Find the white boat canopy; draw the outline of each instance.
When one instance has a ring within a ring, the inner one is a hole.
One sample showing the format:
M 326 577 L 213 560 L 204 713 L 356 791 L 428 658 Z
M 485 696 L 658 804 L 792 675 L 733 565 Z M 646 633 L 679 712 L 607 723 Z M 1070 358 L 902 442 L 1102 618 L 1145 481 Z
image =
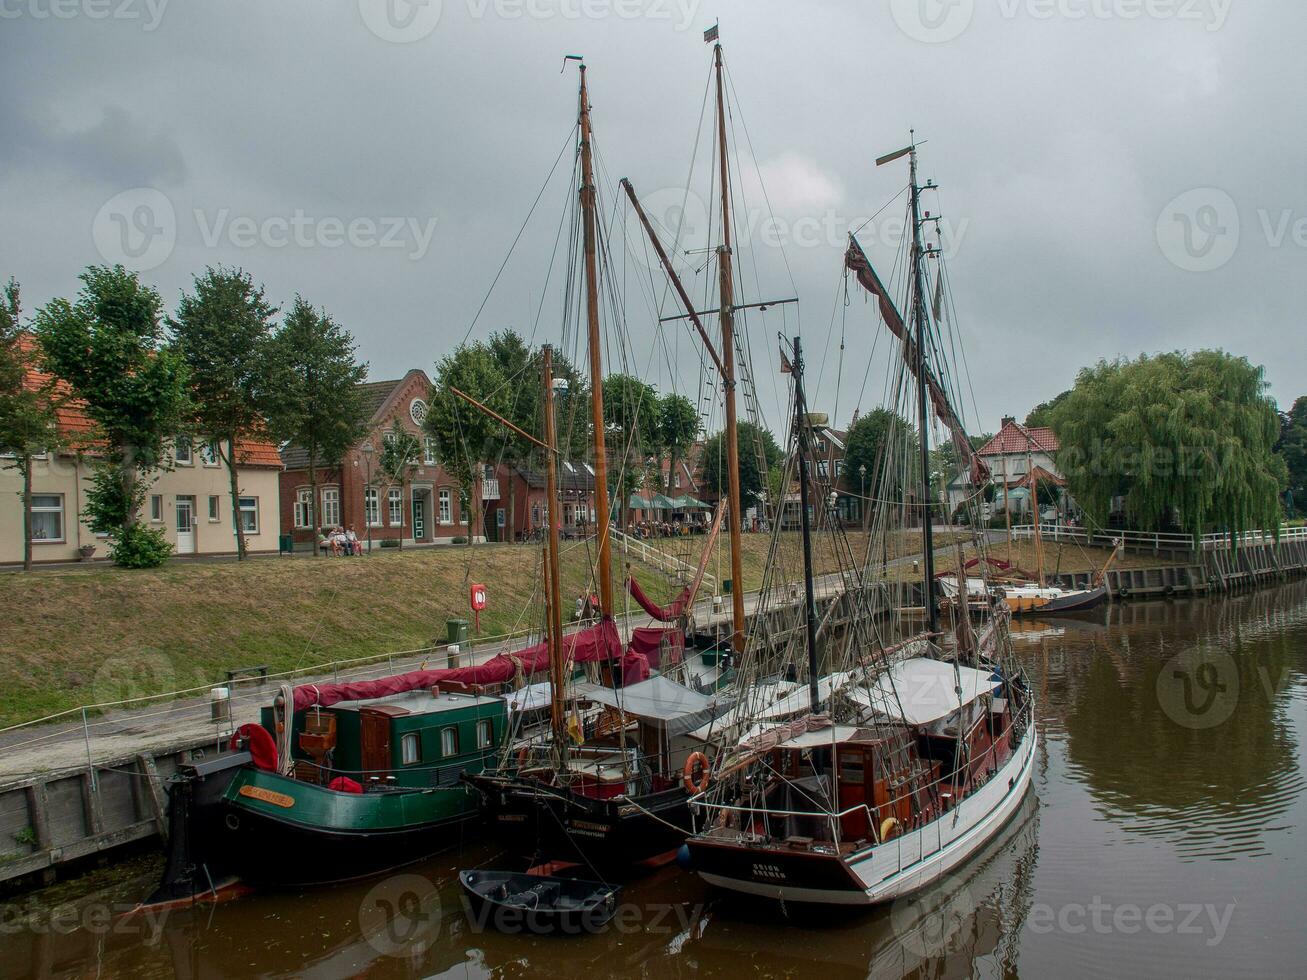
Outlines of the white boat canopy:
M 545 681 L 528 685 L 509 693 L 506 697 L 509 713 L 520 713 L 544 709 L 550 707 L 552 688 L 550 681 Z
M 658 674 L 644 681 L 618 688 L 589 683 L 576 685 L 576 696 L 615 708 L 628 715 L 662 728 L 670 735 L 684 734 L 707 724 L 724 715 L 732 705 L 730 699 L 699 693 Z
M 854 687 L 846 691 L 847 696 L 887 719 L 915 726 L 926 725 L 957 713 L 962 705 L 971 703 L 981 696 L 993 693 L 1001 687 L 1001 681 L 993 672 L 979 670 L 929 658 L 914 658 L 897 663 L 887 672 L 879 676 L 871 687 Z M 960 700 L 957 690 L 961 687 Z

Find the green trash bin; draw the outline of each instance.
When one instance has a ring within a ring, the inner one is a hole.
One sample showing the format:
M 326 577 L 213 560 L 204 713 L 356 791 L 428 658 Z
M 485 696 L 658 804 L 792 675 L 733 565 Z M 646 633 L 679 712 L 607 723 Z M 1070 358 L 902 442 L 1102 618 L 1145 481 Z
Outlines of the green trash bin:
M 447 622 L 447 642 L 451 644 L 464 644 L 468 642 L 469 636 L 469 622 L 464 619 L 449 619 Z
M 722 582 L 722 595 L 731 595 L 733 591 L 733 581 L 730 579 L 724 579 Z
M 279 554 L 292 554 L 294 550 L 294 542 L 293 535 L 289 534 L 281 534 L 279 537 Z

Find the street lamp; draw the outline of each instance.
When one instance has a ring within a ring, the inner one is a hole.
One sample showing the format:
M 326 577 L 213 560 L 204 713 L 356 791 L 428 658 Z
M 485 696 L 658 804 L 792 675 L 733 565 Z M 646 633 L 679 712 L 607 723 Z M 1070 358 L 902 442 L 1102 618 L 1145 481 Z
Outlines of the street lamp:
M 858 468 L 858 473 L 860 477 L 861 491 L 859 503 L 860 513 L 863 519 L 863 527 L 865 531 L 867 526 L 866 493 L 866 468 L 865 464 L 860 464 Z
M 372 516 L 367 505 L 366 492 L 372 489 L 372 461 L 375 450 L 371 442 L 366 440 L 360 448 L 360 452 L 364 455 L 366 479 L 365 488 L 365 519 L 367 539 L 367 548 L 369 555 L 372 550 Z M 377 506 L 378 512 L 380 504 L 378 499 Z

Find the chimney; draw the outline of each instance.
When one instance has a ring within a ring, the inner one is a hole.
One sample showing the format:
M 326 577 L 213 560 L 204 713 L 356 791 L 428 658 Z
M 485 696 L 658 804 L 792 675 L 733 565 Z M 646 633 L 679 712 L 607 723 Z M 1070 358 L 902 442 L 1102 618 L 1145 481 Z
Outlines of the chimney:
M 1006 416 L 1002 418 L 1002 427 L 1006 428 L 1010 425 L 1015 425 L 1015 418 L 1010 416 Z

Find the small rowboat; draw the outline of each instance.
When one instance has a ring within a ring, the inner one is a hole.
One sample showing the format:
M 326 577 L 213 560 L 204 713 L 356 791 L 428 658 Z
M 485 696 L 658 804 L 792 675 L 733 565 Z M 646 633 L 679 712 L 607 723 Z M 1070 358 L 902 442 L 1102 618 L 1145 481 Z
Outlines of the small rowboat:
M 469 900 L 469 917 L 476 929 L 492 928 L 507 934 L 556 934 L 575 935 L 599 932 L 612 918 L 616 911 L 621 886 L 567 878 L 495 871 L 467 870 L 459 872 L 459 881 Z

